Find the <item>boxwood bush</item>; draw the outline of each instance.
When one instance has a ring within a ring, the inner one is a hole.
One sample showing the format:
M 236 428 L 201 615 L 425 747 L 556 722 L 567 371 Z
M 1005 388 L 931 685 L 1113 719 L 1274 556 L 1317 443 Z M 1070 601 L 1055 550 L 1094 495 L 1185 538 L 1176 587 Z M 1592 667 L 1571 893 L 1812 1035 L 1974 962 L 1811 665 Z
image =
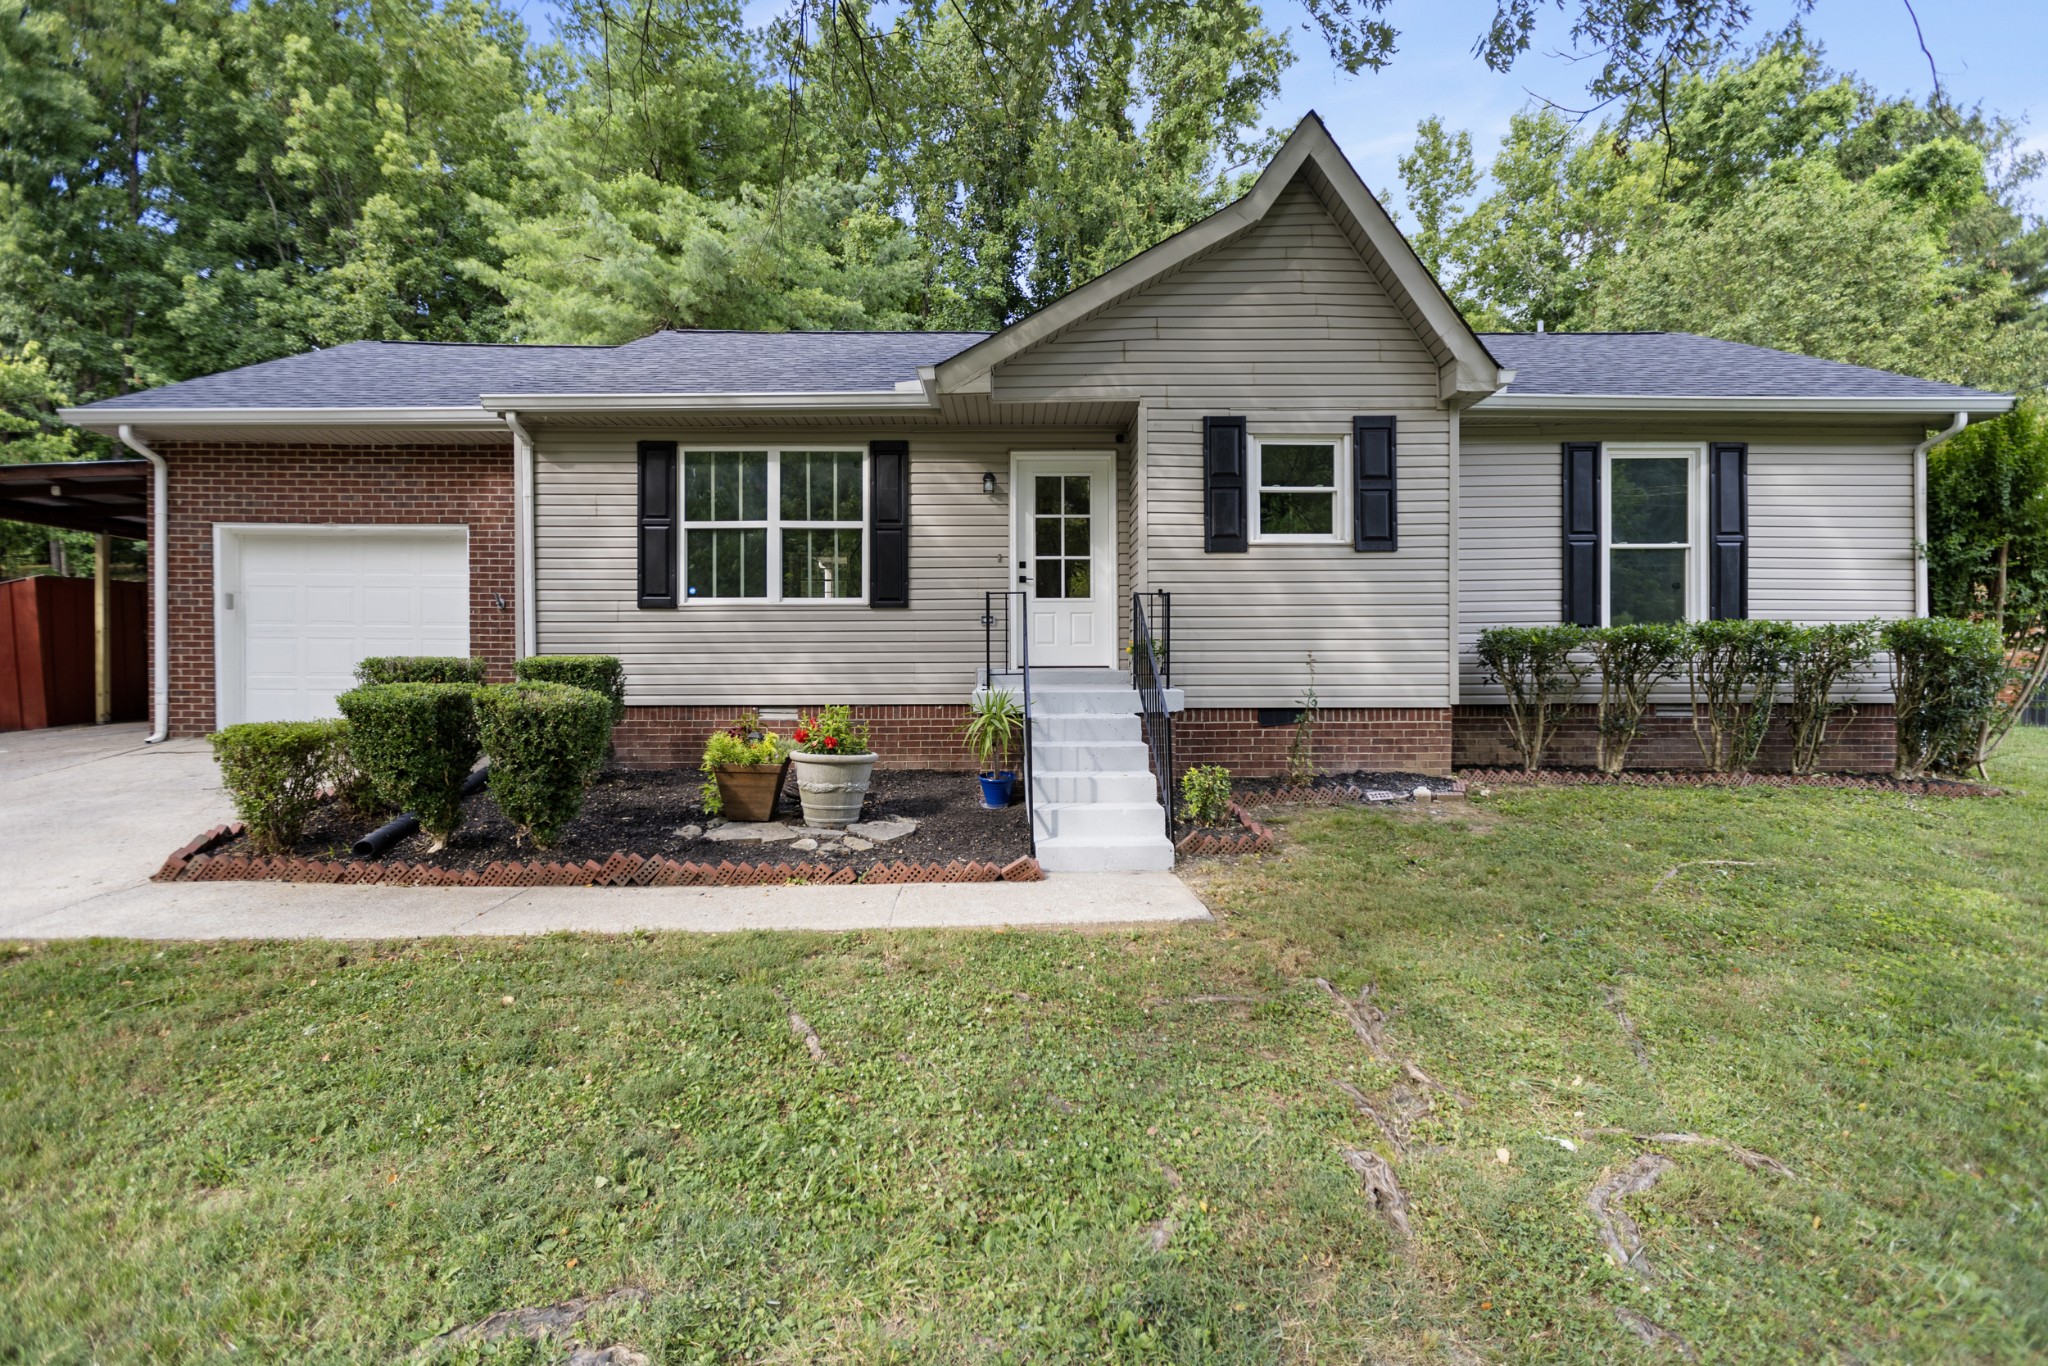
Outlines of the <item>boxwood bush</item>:
M 623 717 L 625 706 L 625 683 L 623 665 L 618 657 L 606 655 L 543 655 L 522 658 L 514 666 L 515 679 L 521 682 L 541 682 L 567 685 L 586 689 L 604 696 L 611 704 L 611 726 L 616 726 Z
M 603 764 L 611 731 L 614 705 L 609 697 L 582 687 L 538 681 L 485 687 L 475 693 L 478 724 L 484 751 L 490 757 L 489 791 L 500 809 L 537 848 L 547 848 L 581 809 L 589 783 Z
M 461 822 L 461 788 L 480 753 L 474 687 L 465 684 L 409 683 L 371 684 L 341 695 L 336 702 L 349 721 L 349 749 L 379 800 L 393 808 L 415 814 L 439 851 Z
M 424 683 L 482 685 L 486 676 L 485 662 L 478 658 L 415 656 L 366 657 L 358 663 L 355 671 L 358 682 L 364 686 L 400 683 Z
M 2011 672 L 2000 630 L 1991 623 L 1938 618 L 1891 621 L 1882 628 L 1882 643 L 1894 655 L 1898 777 L 1916 777 L 1931 772 L 1960 772 L 1974 762 L 1979 727 L 1995 706 Z
M 244 723 L 225 728 L 210 737 L 223 782 L 255 848 L 266 853 L 288 853 L 302 837 L 338 754 L 343 752 L 344 723 L 334 721 Z

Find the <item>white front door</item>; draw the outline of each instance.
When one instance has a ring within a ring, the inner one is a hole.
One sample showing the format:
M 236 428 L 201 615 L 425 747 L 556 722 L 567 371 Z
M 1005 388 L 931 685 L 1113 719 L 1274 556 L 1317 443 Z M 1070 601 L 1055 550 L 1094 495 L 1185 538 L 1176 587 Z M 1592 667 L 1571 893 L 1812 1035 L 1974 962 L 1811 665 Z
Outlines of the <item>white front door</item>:
M 1029 661 L 1033 667 L 1112 667 L 1115 662 L 1117 585 L 1113 454 L 1020 454 L 1014 457 L 1012 485 L 1013 553 L 1018 588 L 1026 593 L 1025 629 L 1029 631 Z
M 333 698 L 355 685 L 354 670 L 361 658 L 386 655 L 468 655 L 470 648 L 468 537 L 465 527 L 345 527 L 279 525 L 217 528 L 216 589 L 218 724 L 338 716 Z

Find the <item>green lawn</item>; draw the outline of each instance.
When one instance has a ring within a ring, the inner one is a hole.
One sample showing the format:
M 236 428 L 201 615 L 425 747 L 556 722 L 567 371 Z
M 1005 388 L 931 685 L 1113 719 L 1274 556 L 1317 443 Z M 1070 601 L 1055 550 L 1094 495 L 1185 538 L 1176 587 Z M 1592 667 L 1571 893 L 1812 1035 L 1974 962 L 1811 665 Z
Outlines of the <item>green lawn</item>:
M 584 1324 L 584 1341 L 630 1343 L 657 1361 L 1255 1361 L 1678 1360 L 1675 1344 L 1646 1346 L 1620 1315 L 1677 1334 L 1704 1360 L 2022 1360 L 2048 1353 L 2048 736 L 2017 738 L 1995 777 L 2038 794 L 1982 802 L 1837 792 L 1609 790 L 1499 792 L 1431 820 L 1353 810 L 1296 815 L 1279 855 L 1198 873 L 1218 924 L 1124 931 L 589 938 L 381 945 L 0 945 L 0 1361 L 560 1361 L 563 1342 L 424 1348 L 434 1334 L 503 1309 L 640 1286 Z M 1649 1283 L 1607 1260 L 1586 1199 L 1596 1180 L 1651 1150 L 1672 1161 L 1656 1185 L 1619 1203 L 1642 1226 Z M 1373 1057 L 1313 978 L 1375 986 L 1389 1047 L 1466 1100 L 1428 1093 Z M 1411 1204 L 1412 1239 L 1393 1238 L 1343 1158 L 1348 1148 L 1387 1154 Z M 1752 1171 L 1722 1149 L 1630 1137 L 1673 1130 L 1718 1137 L 1781 1160 L 1791 1176 Z M 1411 1120 L 1400 1153 L 1336 1082 Z M 817 1030 L 823 1067 L 787 1023 L 793 1008 Z

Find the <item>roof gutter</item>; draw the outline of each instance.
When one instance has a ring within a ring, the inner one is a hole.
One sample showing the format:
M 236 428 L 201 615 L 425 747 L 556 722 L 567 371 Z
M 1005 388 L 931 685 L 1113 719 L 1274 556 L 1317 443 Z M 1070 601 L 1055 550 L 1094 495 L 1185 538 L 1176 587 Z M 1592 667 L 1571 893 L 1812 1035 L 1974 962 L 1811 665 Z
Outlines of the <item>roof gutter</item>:
M 152 714 L 153 728 L 144 743 L 156 744 L 168 737 L 169 671 L 167 547 L 167 510 L 168 476 L 165 460 L 135 436 L 130 425 L 118 426 L 117 439 L 148 461 L 153 471 L 150 540 L 151 562 Z
M 1882 415 L 1903 417 L 1945 415 L 1954 411 L 1952 403 L 1933 398 L 1872 397 L 1624 395 L 1566 395 L 1498 393 L 1473 405 L 1474 412 L 1548 412 L 1695 413 L 1758 412 Z M 1986 413 L 2009 411 L 2017 401 L 2013 395 L 1971 395 L 1972 409 Z
M 1928 530 L 1927 503 L 1928 473 L 1928 455 L 1931 450 L 1960 433 L 1970 422 L 1970 412 L 1955 411 L 1949 426 L 1919 443 L 1913 451 L 1915 590 L 1915 617 L 1927 617 L 1930 613 L 1931 599 L 1929 581 L 1929 566 L 1926 550 Z
M 415 407 L 179 408 L 157 407 L 112 408 L 93 406 L 58 409 L 61 419 L 80 428 L 112 434 L 122 425 L 158 428 L 189 426 L 226 427 L 246 426 L 315 425 L 425 426 L 496 430 L 502 427 L 494 414 L 481 407 Z
M 508 410 L 501 415 L 513 438 L 515 506 L 515 657 L 524 658 L 537 653 L 537 607 L 535 596 L 537 582 L 535 514 L 536 452 L 532 438 L 516 413 Z
M 833 392 L 553 394 L 487 394 L 481 397 L 483 407 L 497 412 L 550 413 L 567 414 L 630 411 L 700 411 L 803 410 L 850 411 L 931 410 L 937 406 L 920 385 L 904 389 Z

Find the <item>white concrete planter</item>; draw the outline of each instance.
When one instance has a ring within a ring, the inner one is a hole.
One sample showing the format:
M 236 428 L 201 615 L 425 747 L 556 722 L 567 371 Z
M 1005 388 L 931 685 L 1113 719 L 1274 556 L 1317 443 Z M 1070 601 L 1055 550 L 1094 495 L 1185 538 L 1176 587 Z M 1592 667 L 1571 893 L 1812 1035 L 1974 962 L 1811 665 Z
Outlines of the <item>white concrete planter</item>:
M 855 755 L 818 754 L 798 752 L 790 756 L 796 772 L 804 822 L 810 827 L 843 827 L 860 819 L 862 807 L 877 756 L 873 754 Z

